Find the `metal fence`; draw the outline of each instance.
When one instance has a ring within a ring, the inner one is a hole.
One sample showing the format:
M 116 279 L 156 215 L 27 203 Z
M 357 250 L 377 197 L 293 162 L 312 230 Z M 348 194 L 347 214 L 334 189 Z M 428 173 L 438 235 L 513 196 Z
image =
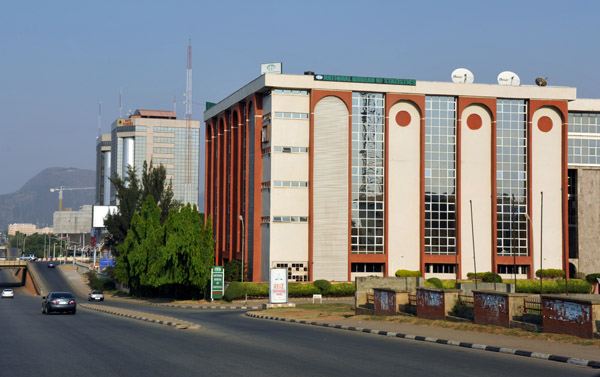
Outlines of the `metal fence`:
M 410 294 L 408 295 L 409 299 L 409 305 L 416 306 L 417 304 L 417 295 L 415 294 Z
M 541 315 L 541 299 L 538 297 L 529 297 L 524 300 L 524 310 L 525 314 L 537 315 Z
M 473 295 L 467 295 L 459 294 L 459 300 L 461 305 L 464 306 L 472 308 L 474 307 Z

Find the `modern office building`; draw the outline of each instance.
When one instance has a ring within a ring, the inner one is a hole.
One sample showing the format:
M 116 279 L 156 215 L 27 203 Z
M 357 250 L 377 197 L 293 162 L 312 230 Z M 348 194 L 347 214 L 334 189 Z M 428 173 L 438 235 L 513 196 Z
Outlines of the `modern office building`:
M 95 204 L 100 205 L 110 205 L 110 186 L 111 158 L 111 134 L 104 134 L 97 139 L 96 154 L 96 197 Z
M 568 156 L 569 204 L 568 208 L 569 226 L 569 255 L 571 266 L 571 271 L 580 271 L 587 274 L 600 272 L 600 250 L 598 246 L 600 242 L 600 99 L 578 99 L 569 103 L 568 140 Z
M 168 180 L 172 181 L 172 185 L 175 199 L 183 203 L 198 204 L 198 187 L 199 167 L 198 163 L 200 122 L 192 120 L 178 120 L 175 113 L 171 111 L 137 110 L 129 118 L 118 119 L 111 125 L 110 146 L 110 176 L 117 174 L 121 177 L 126 176 L 128 164 L 134 167 L 139 177 L 141 177 L 144 161 L 151 162 L 156 166 L 160 164 L 165 166 Z M 116 205 L 116 191 L 111 183 L 110 196 L 110 205 Z M 96 159 L 101 159 L 103 153 L 98 153 Z
M 599 171 L 580 173 L 590 165 L 567 168 L 571 150 L 580 151 L 567 136 L 577 132 L 598 133 L 578 136 L 582 140 L 600 138 L 600 132 L 585 113 L 600 109 L 600 103 L 576 99 L 576 88 L 527 85 L 474 84 L 331 75 L 316 75 L 309 71 L 304 75 L 264 74 L 205 111 L 206 133 L 205 212 L 213 218 L 217 264 L 244 257 L 250 281 L 267 281 L 270 268 L 287 268 L 289 281 L 311 281 L 319 279 L 346 281 L 365 275 L 393 276 L 398 269 L 421 270 L 425 277 L 465 278 L 469 272 L 495 271 L 506 278 L 532 278 L 538 268 L 571 270 L 584 270 L 583 248 L 588 248 L 579 241 L 580 253 L 569 258 L 574 231 L 569 226 L 569 180 L 576 170 L 579 187 L 600 183 Z M 597 240 L 598 217 L 591 216 L 585 226 L 579 214 L 579 236 L 591 226 Z M 586 126 L 580 131 L 570 130 L 578 116 Z M 589 147 L 579 153 L 591 154 Z M 580 195 L 578 208 L 583 211 Z

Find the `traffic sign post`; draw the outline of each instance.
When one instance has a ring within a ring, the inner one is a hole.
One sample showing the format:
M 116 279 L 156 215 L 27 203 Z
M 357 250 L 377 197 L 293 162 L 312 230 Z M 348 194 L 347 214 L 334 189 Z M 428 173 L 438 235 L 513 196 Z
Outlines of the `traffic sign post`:
M 224 294 L 224 268 L 221 266 L 213 266 L 211 269 L 211 301 L 222 298 Z

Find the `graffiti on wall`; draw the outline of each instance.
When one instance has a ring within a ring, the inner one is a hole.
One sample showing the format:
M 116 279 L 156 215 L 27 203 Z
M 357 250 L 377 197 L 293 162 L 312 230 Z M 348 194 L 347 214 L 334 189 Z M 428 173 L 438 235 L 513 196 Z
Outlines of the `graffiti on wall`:
M 587 323 L 590 322 L 591 318 L 590 308 L 586 306 L 576 303 L 557 300 L 546 300 L 544 304 L 547 311 L 548 309 L 548 318 L 559 321 L 568 322 L 573 322 L 579 324 Z
M 443 292 L 439 292 L 423 290 L 418 290 L 419 300 L 425 304 L 425 306 L 434 307 L 442 306 L 443 304 Z
M 506 301 L 505 297 L 497 295 L 487 294 L 480 294 L 481 301 L 481 305 L 483 309 L 496 313 L 501 312 L 503 313 L 507 312 Z

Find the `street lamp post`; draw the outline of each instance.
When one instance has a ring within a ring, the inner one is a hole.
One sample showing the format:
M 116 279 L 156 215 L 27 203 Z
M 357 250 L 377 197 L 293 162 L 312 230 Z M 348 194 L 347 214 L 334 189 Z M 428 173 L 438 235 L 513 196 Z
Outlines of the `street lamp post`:
M 524 214 L 527 221 L 531 230 L 532 233 L 533 231 L 533 227 L 531 217 L 529 216 L 530 215 L 526 213 Z M 542 292 L 542 286 L 543 272 L 541 264 L 540 265 L 540 295 Z M 534 247 L 533 240 L 533 234 L 531 234 L 531 245 L 532 255 L 533 253 L 533 245 Z
M 244 271 L 245 267 L 244 258 L 244 240 L 245 236 L 244 229 L 244 221 L 243 217 L 239 214 L 239 219 L 241 222 L 242 237 L 241 238 L 241 251 L 242 255 L 241 272 L 241 282 L 245 281 L 244 280 Z

